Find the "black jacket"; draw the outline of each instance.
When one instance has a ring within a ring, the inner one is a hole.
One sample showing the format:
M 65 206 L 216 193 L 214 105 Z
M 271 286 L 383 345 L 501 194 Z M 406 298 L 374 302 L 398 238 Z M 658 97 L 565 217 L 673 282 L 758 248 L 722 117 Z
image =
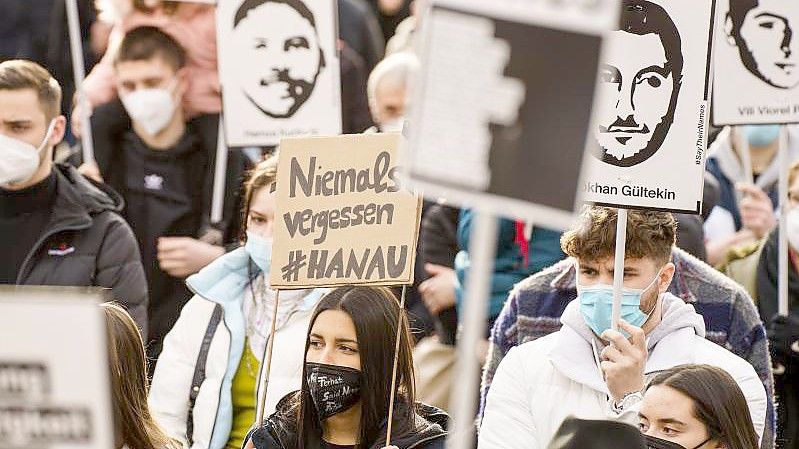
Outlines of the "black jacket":
M 147 286 L 136 241 L 131 229 L 119 214 L 123 203 L 118 194 L 108 187 L 90 182 L 70 166 L 56 164 L 53 169 L 56 174 L 56 197 L 48 224 L 20 268 L 17 285 L 79 286 L 100 286 L 112 289 L 114 300 L 124 305 L 142 330 L 146 333 L 147 315 Z
M 157 257 L 157 243 L 159 238 L 169 236 L 204 237 L 213 226 L 219 233 L 216 244 L 224 245 L 238 237 L 240 201 L 239 193 L 245 170 L 246 158 L 238 151 L 229 151 L 223 221 L 212 226 L 210 219 L 211 202 L 218 134 L 218 115 L 201 115 L 186 123 L 186 131 L 179 141 L 167 151 L 153 151 L 132 130 L 130 119 L 118 100 L 97 108 L 95 114 L 98 118 L 93 129 L 96 159 L 104 180 L 124 197 L 126 206 L 122 213 L 132 227 L 137 238 L 149 289 L 149 331 L 147 338 L 149 356 L 154 359 L 159 355 L 164 337 L 174 325 L 182 308 L 192 295 L 182 278 L 175 278 L 160 269 Z
M 390 443 L 400 449 L 444 449 L 445 440 L 449 417 L 443 410 L 425 404 L 417 403 L 416 410 L 416 431 L 405 435 L 394 435 Z M 277 404 L 275 413 L 265 420 L 264 425 L 253 431 L 245 438 L 245 444 L 251 437 L 256 449 L 295 449 L 288 446 L 283 442 L 289 438 L 280 436 L 292 432 L 296 427 L 296 423 L 291 422 L 291 417 L 295 416 L 292 409 L 292 404 L 298 392 L 294 392 L 287 395 Z M 383 424 L 378 434 L 382 436 L 377 441 L 371 443 L 370 449 L 382 449 L 385 445 L 385 436 L 387 429 L 387 419 Z M 397 403 L 395 408 L 393 429 L 400 428 L 397 417 L 404 415 L 401 404 Z M 292 439 L 296 439 L 296 435 L 291 435 Z

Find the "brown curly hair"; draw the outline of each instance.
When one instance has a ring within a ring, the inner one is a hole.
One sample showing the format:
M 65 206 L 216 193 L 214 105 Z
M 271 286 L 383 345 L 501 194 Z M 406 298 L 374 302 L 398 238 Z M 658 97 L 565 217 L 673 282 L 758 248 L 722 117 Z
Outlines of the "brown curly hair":
M 562 249 L 568 256 L 587 261 L 596 261 L 614 257 L 616 234 L 617 209 L 590 205 L 583 212 L 576 227 L 564 233 L 560 240 Z M 665 264 L 671 259 L 671 252 L 676 240 L 676 221 L 671 213 L 651 210 L 629 210 L 628 215 L 625 257 L 630 258 L 651 258 L 660 263 Z

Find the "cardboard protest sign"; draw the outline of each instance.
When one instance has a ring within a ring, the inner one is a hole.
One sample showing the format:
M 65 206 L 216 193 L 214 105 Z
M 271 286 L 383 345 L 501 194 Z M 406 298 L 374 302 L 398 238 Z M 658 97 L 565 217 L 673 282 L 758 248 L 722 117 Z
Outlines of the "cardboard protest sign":
M 423 23 L 421 60 L 424 70 L 416 80 L 414 113 L 409 123 L 410 145 L 406 164 L 412 184 L 425 192 L 500 215 L 526 216 L 553 227 L 565 227 L 570 224 L 577 199 L 579 175 L 585 150 L 603 34 L 618 18 L 618 4 L 616 0 L 543 2 L 456 0 L 435 0 Z
M 276 145 L 282 137 L 317 135 L 333 135 L 341 133 L 340 74 L 337 47 L 337 13 L 334 0 L 232 0 L 220 2 L 217 7 L 217 43 L 227 144 L 232 147 Z
M 402 137 L 392 133 L 285 139 L 281 142 L 276 194 L 276 211 L 270 282 L 273 288 L 284 289 L 353 284 L 392 285 L 412 283 L 417 238 L 421 209 L 421 198 L 400 189 L 397 168 L 397 148 Z
M 697 2 L 693 0 L 624 0 L 622 4 L 621 27 L 609 34 L 607 52 L 603 57 L 598 106 L 594 110 L 592 156 L 587 158 L 582 187 L 585 201 L 621 207 L 642 207 L 699 214 L 702 197 L 708 114 L 707 110 L 710 33 L 713 19 L 712 2 Z
M 106 327 L 103 313 L 97 303 L 103 298 L 96 290 L 63 288 L 13 287 L 0 287 L 0 357 L 0 448 L 88 448 L 105 449 L 114 447 L 114 441 L 106 339 Z
M 714 48 L 713 117 L 714 124 L 766 124 L 799 122 L 799 36 L 793 34 L 799 31 L 799 2 L 772 0 L 738 1 L 718 0 Z

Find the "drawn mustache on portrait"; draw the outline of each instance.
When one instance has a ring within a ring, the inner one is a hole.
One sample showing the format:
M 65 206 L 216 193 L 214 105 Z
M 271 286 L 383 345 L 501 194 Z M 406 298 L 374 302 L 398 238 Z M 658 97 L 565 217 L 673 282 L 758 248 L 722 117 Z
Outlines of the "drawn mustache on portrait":
M 279 83 L 284 83 L 288 84 L 288 91 L 290 96 L 298 97 L 313 86 L 313 84 L 299 79 L 292 78 L 289 74 L 288 69 L 282 69 L 278 70 L 273 70 L 269 76 L 260 79 L 259 84 L 262 87 L 269 87 L 274 84 Z
M 621 134 L 618 136 L 614 136 L 619 143 L 624 144 L 632 138 L 632 136 L 623 136 L 623 134 L 649 134 L 651 129 L 645 124 L 638 124 L 635 120 L 633 116 L 629 116 L 623 120 L 619 117 L 610 125 L 606 127 L 601 125 L 599 127 L 599 133 Z

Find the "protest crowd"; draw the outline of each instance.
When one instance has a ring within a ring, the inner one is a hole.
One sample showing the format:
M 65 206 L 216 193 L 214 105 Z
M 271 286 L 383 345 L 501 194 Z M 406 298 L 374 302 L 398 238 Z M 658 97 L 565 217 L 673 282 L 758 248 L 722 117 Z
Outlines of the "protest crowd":
M 222 2 L 236 4 L 232 33 L 273 28 L 272 14 L 296 25 L 297 36 L 246 40 L 266 57 L 246 63 L 252 68 L 318 48 L 306 81 L 302 69 L 273 68 L 255 83 L 265 93 L 243 90 L 246 106 L 273 121 L 290 116 L 326 87 L 319 79 L 335 64 L 336 111 L 342 135 L 413 134 L 422 115 L 415 112 L 414 82 L 427 70 L 421 30 L 431 0 L 339 0 L 334 3 L 335 56 L 323 51 L 324 25 L 311 14 L 319 0 L 76 0 L 85 79 L 74 73 L 67 9 L 73 0 L 1 0 L 0 9 L 0 185 L 0 306 L 9 286 L 102 287 L 109 301 L 99 306 L 105 319 L 114 449 L 434 449 L 447 447 L 462 370 L 458 364 L 472 276 L 481 267 L 474 237 L 481 212 L 475 205 L 429 194 L 419 204 L 412 246 L 401 247 L 389 242 L 362 257 L 344 241 L 343 252 L 312 250 L 344 232 L 365 236 L 374 227 L 397 225 L 403 206 L 371 199 L 340 205 L 320 202 L 339 195 L 397 195 L 402 183 L 393 153 L 380 153 L 349 172 L 324 165 L 330 158 L 290 163 L 280 144 L 223 144 L 233 112 L 224 97 L 234 90 L 220 77 L 223 46 L 219 39 Z M 799 124 L 751 123 L 707 128 L 698 210 L 632 206 L 623 213 L 617 203 L 578 203 L 570 226 L 559 229 L 512 210 L 497 218 L 487 278 L 486 317 L 471 350 L 480 386 L 471 392 L 470 447 L 481 449 L 653 448 L 718 449 L 799 449 Z M 321 277 L 397 277 L 411 266 L 408 286 L 390 282 L 309 283 L 278 290 L 274 279 L 292 280 L 278 260 L 278 228 L 313 242 L 305 251 Z M 599 81 L 633 91 L 675 85 L 670 107 L 688 90 L 688 71 L 672 60 L 631 81 L 624 70 L 599 63 Z M 753 18 L 731 6 L 725 22 L 732 43 L 782 26 L 781 51 L 799 53 L 787 19 Z M 648 113 L 632 100 L 609 128 L 626 129 L 615 145 L 635 143 L 638 124 L 648 133 Z M 627 29 L 658 24 L 656 0 L 622 0 L 622 20 L 648 6 L 653 17 Z M 530 179 L 541 176 L 559 161 L 522 167 Z M 0 447 L 4 447 L 2 373 L 4 352 L 0 348 Z M 753 8 L 778 7 L 768 0 L 730 0 Z M 616 254 L 619 227 L 625 230 L 622 266 Z M 281 210 L 280 195 L 299 203 L 292 213 Z M 788 314 L 782 313 L 778 298 L 787 281 Z M 1 330 L 2 346 L 23 344 Z M 520 149 L 533 152 L 538 144 L 534 135 Z M 781 210 L 780 182 L 787 186 L 787 202 Z M 454 159 L 447 171 L 470 170 Z M 637 29 L 639 37 L 656 37 L 656 32 Z M 787 239 L 787 261 L 779 246 Z M 614 300 L 614 281 L 623 287 Z M 282 83 L 280 95 L 269 90 Z

